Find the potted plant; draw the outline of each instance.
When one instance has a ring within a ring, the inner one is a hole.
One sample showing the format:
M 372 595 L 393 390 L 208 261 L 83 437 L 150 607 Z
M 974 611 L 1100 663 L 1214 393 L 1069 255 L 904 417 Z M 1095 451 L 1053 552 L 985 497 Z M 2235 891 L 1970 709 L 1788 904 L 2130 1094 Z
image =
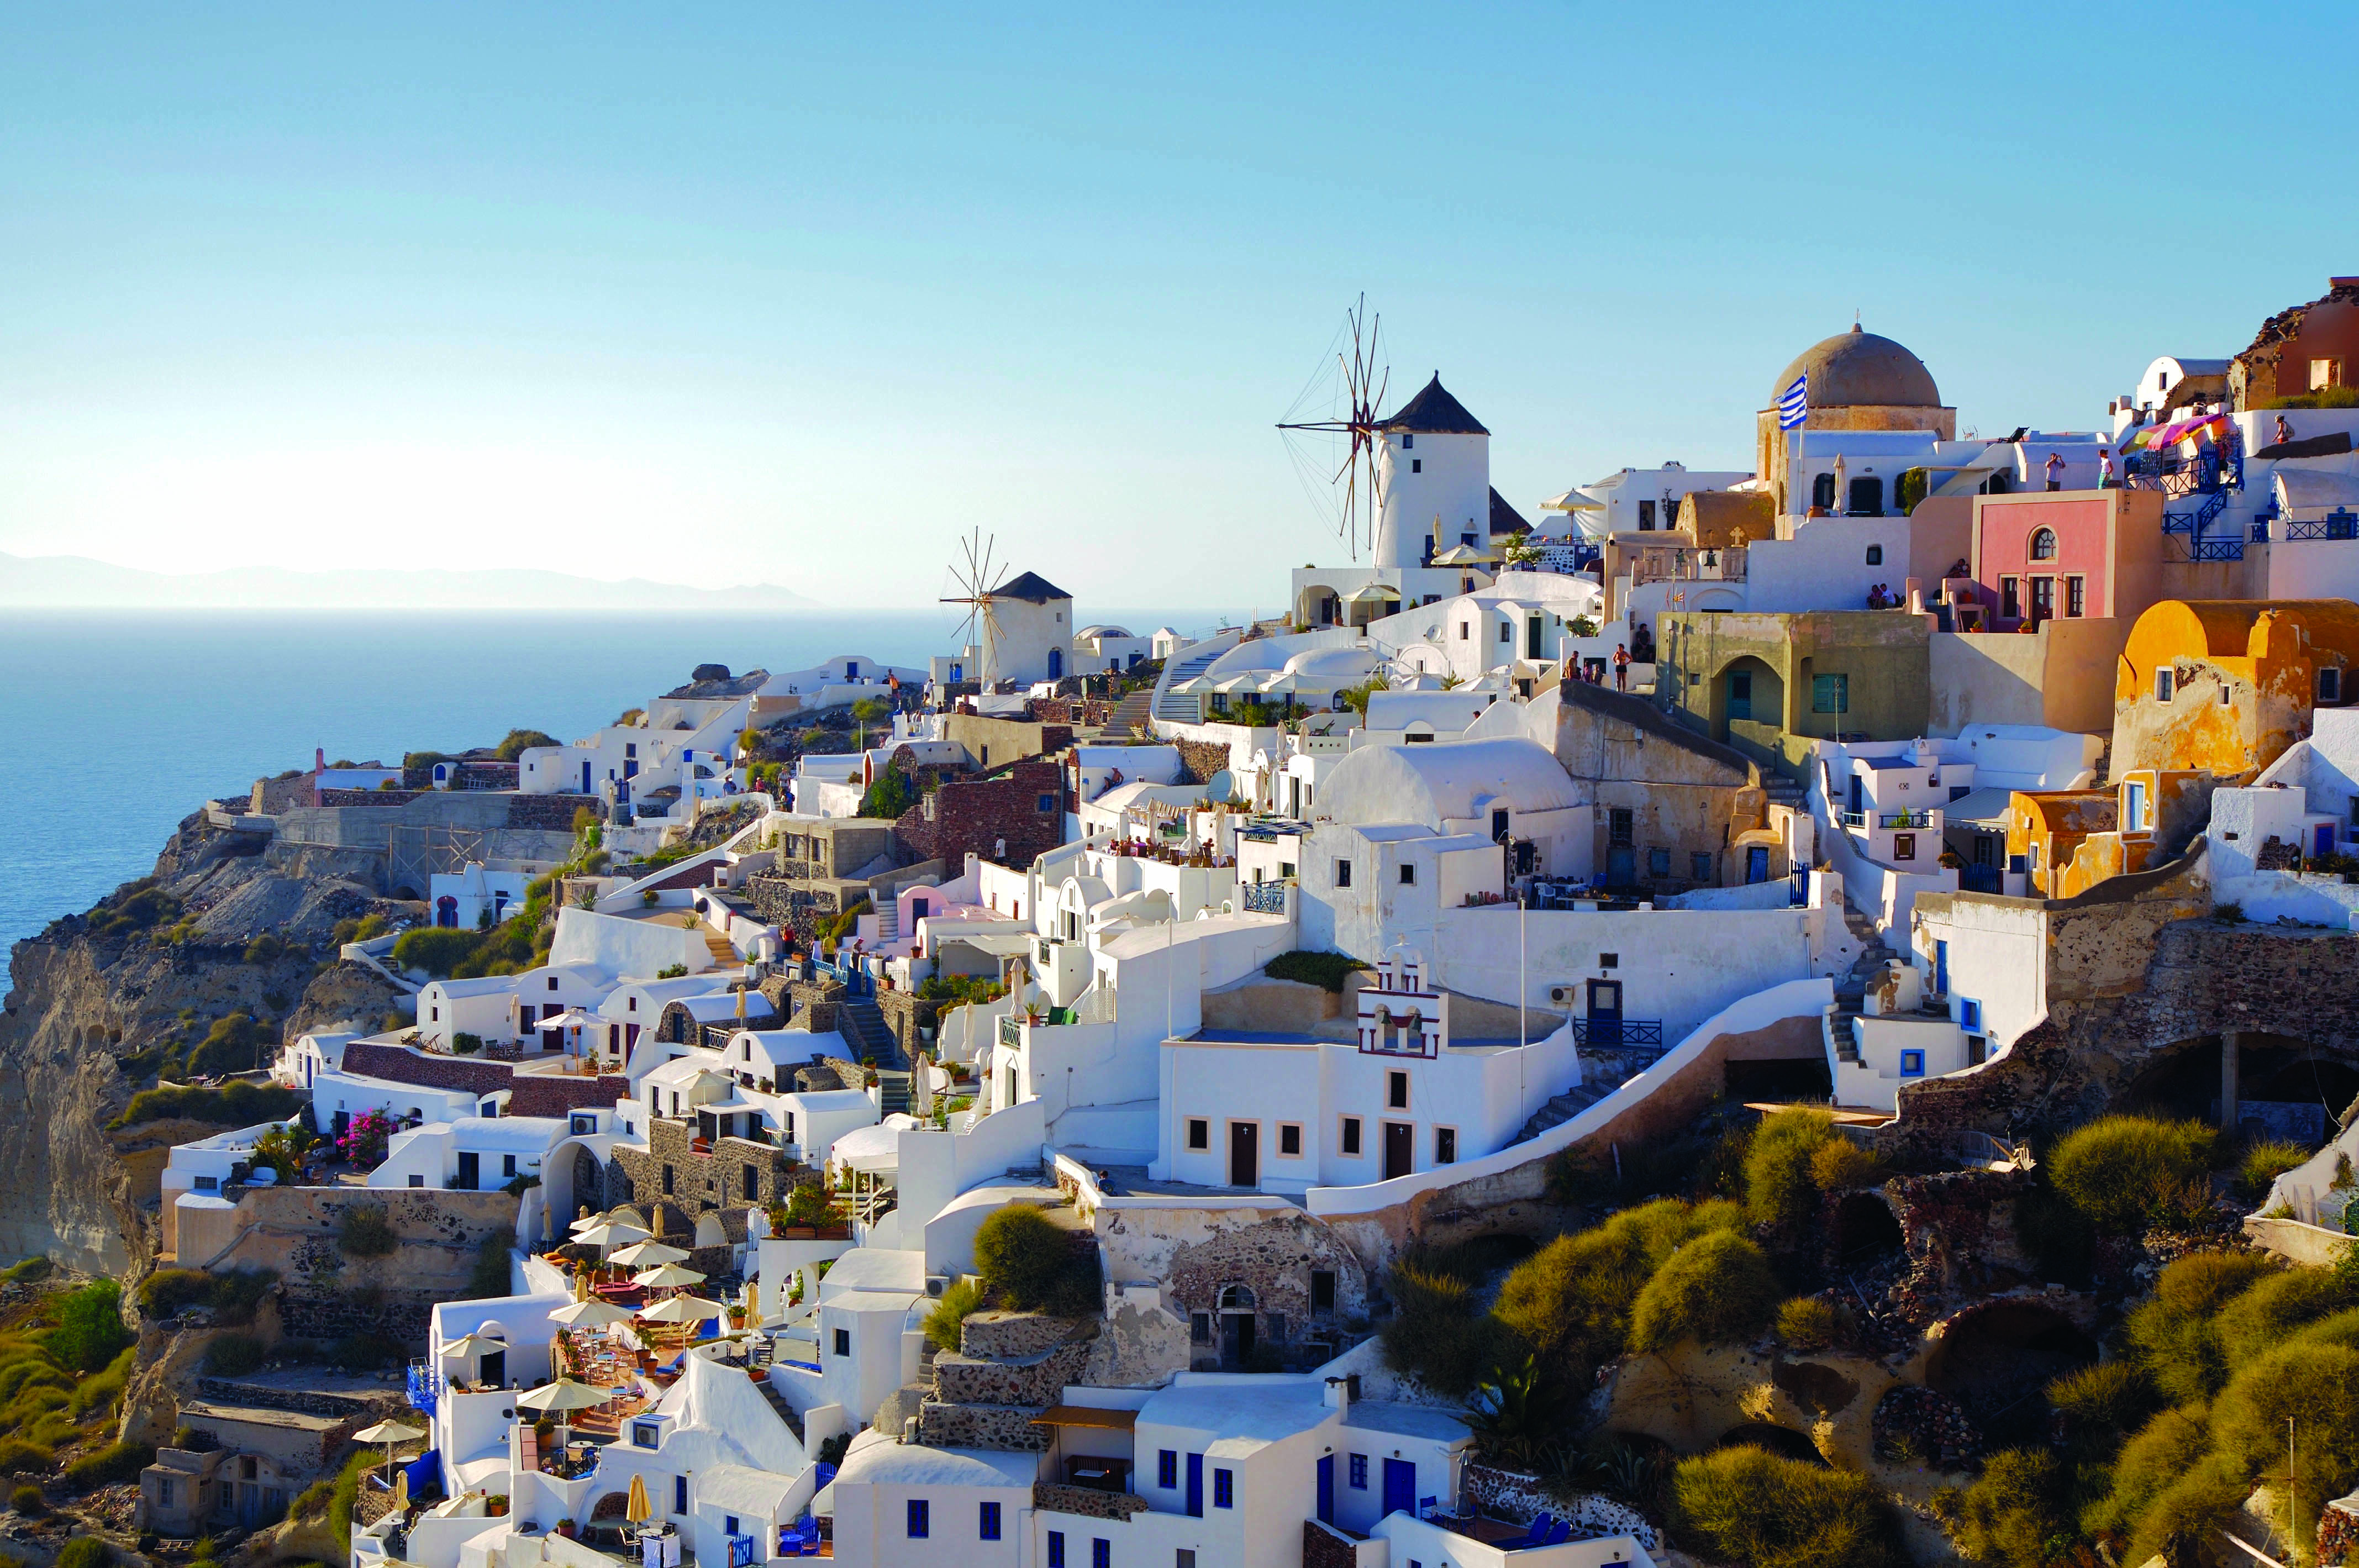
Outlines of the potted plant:
M 564 1518 L 558 1520 L 554 1528 L 554 1533 L 568 1539 L 575 1538 L 576 1530 L 575 1521 L 570 1518 Z
M 486 1497 L 486 1512 L 491 1517 L 505 1517 L 507 1513 L 509 1506 L 509 1496 L 503 1494 L 493 1494 Z

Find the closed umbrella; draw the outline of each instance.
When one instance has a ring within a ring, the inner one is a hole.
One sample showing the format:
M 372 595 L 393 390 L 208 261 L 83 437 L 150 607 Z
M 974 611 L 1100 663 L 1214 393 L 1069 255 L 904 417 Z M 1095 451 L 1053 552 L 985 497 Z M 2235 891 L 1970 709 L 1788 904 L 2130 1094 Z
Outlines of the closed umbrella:
M 691 1256 L 689 1251 L 657 1241 L 649 1240 L 632 1244 L 619 1248 L 610 1255 L 610 1261 L 636 1268 L 647 1268 L 667 1263 L 683 1262 Z
M 679 1288 L 703 1282 L 707 1277 L 704 1273 L 673 1263 L 666 1263 L 634 1275 L 632 1282 L 642 1287 L 656 1288 Z
M 625 1517 L 631 1523 L 637 1524 L 651 1517 L 652 1511 L 643 1475 L 635 1473 L 632 1477 L 626 1499 Z

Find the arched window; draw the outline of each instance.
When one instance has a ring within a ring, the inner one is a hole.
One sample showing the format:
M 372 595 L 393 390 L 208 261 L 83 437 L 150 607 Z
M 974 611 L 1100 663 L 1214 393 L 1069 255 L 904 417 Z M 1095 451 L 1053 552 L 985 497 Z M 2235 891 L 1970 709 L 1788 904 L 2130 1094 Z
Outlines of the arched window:
M 2057 539 L 2052 529 L 2042 528 L 2036 530 L 2031 538 L 2029 548 L 2029 559 L 2036 561 L 2053 561 L 2057 554 Z
M 1822 473 L 1814 476 L 1812 484 L 1811 506 L 1832 512 L 1835 502 L 1835 481 L 1832 473 Z
M 1255 1294 L 1250 1288 L 1241 1284 L 1223 1286 L 1219 1294 L 1218 1308 L 1223 1311 L 1253 1311 L 1256 1305 Z
M 1879 544 L 1872 544 L 1865 548 L 1865 564 L 1871 566 L 1879 566 L 1883 564 L 1883 547 Z
M 1881 516 L 1883 512 L 1884 488 L 1882 479 L 1872 476 L 1863 476 L 1850 480 L 1846 500 L 1846 510 L 1852 516 Z

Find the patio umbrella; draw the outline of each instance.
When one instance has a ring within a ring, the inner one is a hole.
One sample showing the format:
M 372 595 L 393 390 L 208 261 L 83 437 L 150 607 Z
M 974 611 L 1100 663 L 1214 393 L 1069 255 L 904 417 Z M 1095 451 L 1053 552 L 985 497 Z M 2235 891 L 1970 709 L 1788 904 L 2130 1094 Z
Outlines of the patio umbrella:
M 405 1513 L 409 1504 L 408 1469 L 404 1468 L 395 1478 L 391 1501 L 391 1511 L 397 1514 Z
M 478 1333 L 471 1333 L 459 1340 L 445 1345 L 442 1354 L 446 1356 L 473 1356 L 494 1350 L 504 1351 L 510 1348 L 506 1341 Z
M 692 1296 L 682 1295 L 671 1297 L 638 1311 L 636 1316 L 643 1322 L 679 1323 L 691 1323 L 723 1316 L 726 1309 L 720 1303 Z
M 392 1450 L 397 1443 L 417 1440 L 427 1435 L 423 1430 L 407 1426 L 393 1421 L 386 1421 L 372 1425 L 353 1433 L 354 1441 L 365 1443 L 385 1443 L 386 1451 L 386 1463 L 389 1473 L 392 1461 Z
M 610 1261 L 636 1268 L 647 1268 L 667 1263 L 683 1262 L 691 1256 L 689 1251 L 657 1241 L 650 1240 L 632 1244 L 619 1248 L 610 1255 Z
M 611 1399 L 612 1392 L 569 1377 L 560 1377 L 538 1388 L 517 1395 L 515 1402 L 519 1408 L 543 1411 L 558 1415 L 560 1422 L 558 1439 L 561 1452 L 571 1430 L 564 1419 L 568 1412 L 600 1406 Z
M 626 1222 L 603 1221 L 597 1225 L 577 1233 L 572 1239 L 577 1243 L 603 1248 L 648 1239 L 651 1233 L 645 1228 Z
M 634 1275 L 632 1280 L 633 1284 L 651 1288 L 675 1288 L 697 1284 L 706 1280 L 706 1274 L 672 1263 L 667 1263 Z
M 625 1516 L 628 1522 L 635 1524 L 643 1522 L 652 1515 L 652 1508 L 642 1475 L 635 1473 L 632 1477 L 625 1503 Z
M 549 1313 L 551 1320 L 570 1327 L 592 1328 L 608 1328 L 632 1321 L 634 1315 L 631 1310 L 602 1299 L 593 1299 L 575 1302 Z

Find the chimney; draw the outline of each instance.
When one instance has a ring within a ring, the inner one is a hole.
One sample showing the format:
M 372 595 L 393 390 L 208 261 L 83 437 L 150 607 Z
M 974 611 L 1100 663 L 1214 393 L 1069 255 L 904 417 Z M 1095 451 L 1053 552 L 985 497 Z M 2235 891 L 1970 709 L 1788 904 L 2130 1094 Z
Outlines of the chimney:
M 1323 1404 L 1328 1408 L 1347 1412 L 1358 1396 L 1360 1380 L 1358 1373 L 1343 1377 L 1332 1377 L 1325 1379 Z
M 326 766 L 324 758 L 324 747 L 315 747 L 315 771 L 324 771 Z

